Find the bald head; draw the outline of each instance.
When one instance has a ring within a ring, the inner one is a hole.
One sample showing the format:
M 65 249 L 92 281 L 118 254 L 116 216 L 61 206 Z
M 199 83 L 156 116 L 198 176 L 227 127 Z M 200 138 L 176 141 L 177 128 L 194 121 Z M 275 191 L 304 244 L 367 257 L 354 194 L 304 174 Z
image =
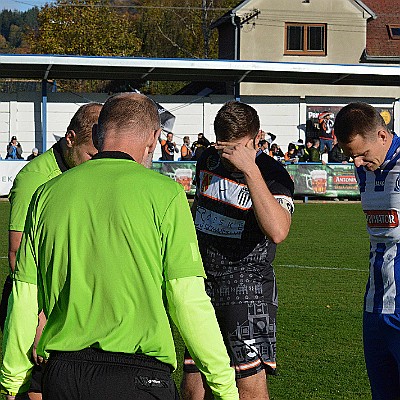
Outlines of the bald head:
M 129 136 L 131 141 L 140 142 L 146 140 L 149 132 L 158 130 L 160 127 L 160 120 L 157 108 L 154 102 L 146 96 L 138 93 L 121 93 L 112 96 L 106 100 L 99 117 L 97 132 L 97 138 L 99 150 L 102 150 L 105 142 L 109 142 L 114 139 L 118 139 L 122 140 L 125 137 Z

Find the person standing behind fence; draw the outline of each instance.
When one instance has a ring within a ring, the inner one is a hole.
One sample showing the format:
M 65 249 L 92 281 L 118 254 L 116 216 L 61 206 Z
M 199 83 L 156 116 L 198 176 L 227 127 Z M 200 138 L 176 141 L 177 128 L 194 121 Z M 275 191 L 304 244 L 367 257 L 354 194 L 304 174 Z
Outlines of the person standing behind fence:
M 167 135 L 166 140 L 163 140 L 159 139 L 159 140 L 161 147 L 162 156 L 161 156 L 160 160 L 165 161 L 174 161 L 174 153 L 178 153 L 179 151 L 177 147 L 175 142 L 173 142 L 173 133 L 169 132 L 171 133 L 167 133 Z
M 184 136 L 183 140 L 183 144 L 181 147 L 181 161 L 187 161 L 192 159 L 192 151 L 190 147 L 190 140 L 189 136 Z
M 319 137 L 320 141 L 320 148 L 319 150 L 321 154 L 325 152 L 325 149 L 327 149 L 327 152 L 331 151 L 333 146 L 334 132 L 334 122 L 332 118 L 332 114 L 329 112 L 324 112 L 319 115 L 319 121 L 320 133 Z
M 192 160 L 196 161 L 200 159 L 201 156 L 205 149 L 206 149 L 211 145 L 208 139 L 206 138 L 202 132 L 198 133 L 198 137 L 197 141 L 193 142 L 192 147 L 192 154 L 193 152 Z
M 17 174 L 9 195 L 10 207 L 8 259 L 10 270 L 10 274 L 6 279 L 3 290 L 0 306 L 0 327 L 3 332 L 7 311 L 8 301 L 12 288 L 12 282 L 11 275 L 15 270 L 16 255 L 20 245 L 29 204 L 33 194 L 39 186 L 75 166 L 89 159 L 97 152 L 92 141 L 92 127 L 97 121 L 102 105 L 98 103 L 90 103 L 80 107 L 71 119 L 65 136 L 39 157 L 31 161 Z M 42 372 L 41 365 L 35 365 L 32 374 L 31 386 L 29 390 L 31 399 L 40 399 Z M 45 323 L 44 315 L 40 313 L 38 330 L 38 334 L 35 340 L 34 351 Z M 60 213 L 63 207 L 60 203 Z
M 83 399 L 88 400 L 122 399 L 127 400 L 145 399 L 176 400 L 178 396 L 171 374 L 177 362 L 168 312 L 206 377 L 216 398 L 223 400 L 239 400 L 234 377 L 210 300 L 204 289 L 204 272 L 186 194 L 181 185 L 149 168 L 161 129 L 157 107 L 149 97 L 135 93 L 124 93 L 109 97 L 102 108 L 94 133 L 99 151 L 91 160 L 42 185 L 34 195 L 28 213 L 15 273 L 11 307 L 6 322 L 3 365 L 0 371 L 0 381 L 5 391 L 21 393 L 26 390 L 31 368 L 30 348 L 35 329 L 37 308 L 43 308 L 48 321 L 38 346 L 38 354 L 48 359 L 43 378 L 43 399 L 48 400 Z
M 400 226 L 399 222 L 400 202 L 399 194 L 400 190 L 400 137 L 390 132 L 378 111 L 367 103 L 351 103 L 340 110 L 335 121 L 335 131 L 338 141 L 346 155 L 353 158 L 356 169 L 356 175 L 361 197 L 361 203 L 366 219 L 370 242 L 369 263 L 369 276 L 364 299 L 363 332 L 364 354 L 373 400 L 398 400 L 400 396 Z

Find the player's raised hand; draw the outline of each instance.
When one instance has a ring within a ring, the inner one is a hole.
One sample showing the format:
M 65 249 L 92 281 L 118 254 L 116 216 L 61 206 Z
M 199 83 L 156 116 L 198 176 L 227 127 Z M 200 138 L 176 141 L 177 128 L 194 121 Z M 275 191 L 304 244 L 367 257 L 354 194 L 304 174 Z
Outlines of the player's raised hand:
M 226 142 L 217 142 L 216 149 L 220 151 L 221 156 L 229 161 L 234 167 L 243 172 L 249 172 L 252 168 L 256 167 L 255 160 L 257 151 L 255 148 L 253 139 L 247 139 L 249 140 L 238 143 Z

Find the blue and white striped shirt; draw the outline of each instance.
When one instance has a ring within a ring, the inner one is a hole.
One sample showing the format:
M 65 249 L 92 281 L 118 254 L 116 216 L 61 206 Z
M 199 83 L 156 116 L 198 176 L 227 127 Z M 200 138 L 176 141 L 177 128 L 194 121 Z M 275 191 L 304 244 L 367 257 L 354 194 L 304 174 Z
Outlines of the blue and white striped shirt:
M 374 171 L 368 171 L 361 167 L 356 168 L 356 174 L 361 196 L 362 207 L 367 219 L 367 229 L 370 236 L 370 272 L 365 295 L 365 312 L 391 314 L 400 312 L 400 225 L 399 221 L 400 205 L 400 137 L 394 134 L 391 146 L 381 167 Z

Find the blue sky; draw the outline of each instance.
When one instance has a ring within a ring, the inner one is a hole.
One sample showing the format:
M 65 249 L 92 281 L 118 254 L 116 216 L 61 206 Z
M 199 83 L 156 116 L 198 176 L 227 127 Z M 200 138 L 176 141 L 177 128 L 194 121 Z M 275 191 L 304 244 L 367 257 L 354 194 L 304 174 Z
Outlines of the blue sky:
M 39 8 L 43 6 L 46 2 L 51 2 L 51 0 L 1 0 L 0 4 L 0 10 L 5 9 L 16 10 L 21 11 L 25 11 L 35 6 L 39 7 Z

